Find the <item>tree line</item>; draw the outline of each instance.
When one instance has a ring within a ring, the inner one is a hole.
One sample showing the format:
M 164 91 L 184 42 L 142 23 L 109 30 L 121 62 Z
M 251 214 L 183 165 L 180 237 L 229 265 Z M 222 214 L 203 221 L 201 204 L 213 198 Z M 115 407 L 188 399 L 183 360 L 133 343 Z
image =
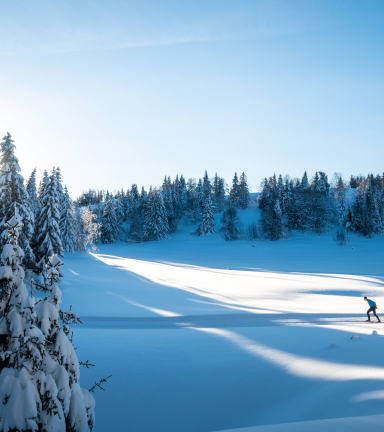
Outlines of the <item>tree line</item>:
M 380 234 L 384 232 L 384 175 L 351 176 L 350 183 L 345 182 L 340 175 L 336 177 L 331 188 L 327 175 L 320 171 L 309 181 L 306 171 L 301 179 L 291 179 L 288 175 L 283 179 L 281 175 L 263 179 L 258 206 L 261 210 L 261 235 L 270 240 L 279 240 L 292 234 L 295 230 L 303 232 L 313 232 L 320 235 L 327 231 L 333 225 L 340 227 L 340 233 L 356 232 L 370 238 L 375 234 Z M 350 187 L 354 189 L 354 199 L 349 206 L 346 202 L 346 193 Z

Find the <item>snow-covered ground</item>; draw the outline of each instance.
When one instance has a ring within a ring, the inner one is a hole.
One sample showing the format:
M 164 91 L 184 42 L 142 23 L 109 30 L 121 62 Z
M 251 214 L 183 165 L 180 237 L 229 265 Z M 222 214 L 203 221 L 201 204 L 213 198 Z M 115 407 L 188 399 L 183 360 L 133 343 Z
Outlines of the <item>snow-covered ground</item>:
M 361 296 L 368 295 L 384 306 L 384 238 L 367 239 L 354 237 L 346 247 L 337 246 L 331 234 L 323 236 L 307 235 L 292 237 L 278 242 L 256 241 L 224 242 L 219 234 L 201 238 L 188 235 L 192 228 L 187 227 L 165 242 L 131 245 L 127 244 L 101 245 L 97 254 L 78 253 L 66 254 L 63 288 L 64 309 L 73 304 L 75 311 L 82 316 L 83 324 L 75 329 L 74 339 L 79 359 L 96 363 L 96 368 L 82 370 L 82 386 L 88 387 L 102 376 L 114 375 L 105 385 L 106 391 L 96 393 L 96 432 L 114 430 L 142 432 L 203 432 L 247 428 L 243 432 L 344 430 L 359 431 L 370 425 L 383 429 L 384 369 L 384 326 L 363 323 L 367 306 Z M 241 213 L 244 224 L 258 217 L 255 207 Z

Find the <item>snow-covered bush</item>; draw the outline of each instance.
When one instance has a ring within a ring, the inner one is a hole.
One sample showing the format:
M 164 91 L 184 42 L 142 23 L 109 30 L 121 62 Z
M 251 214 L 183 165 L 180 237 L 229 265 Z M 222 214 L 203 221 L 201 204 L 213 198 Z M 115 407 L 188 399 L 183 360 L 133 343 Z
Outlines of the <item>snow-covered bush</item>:
M 333 238 L 334 241 L 339 245 L 346 245 L 346 243 L 350 240 L 350 236 L 348 232 L 345 228 L 341 228 L 337 230 L 335 235 Z
M 251 222 L 253 223 L 248 224 L 246 229 L 245 231 L 245 235 L 248 240 L 252 240 L 260 238 L 259 230 L 258 229 L 256 222 Z

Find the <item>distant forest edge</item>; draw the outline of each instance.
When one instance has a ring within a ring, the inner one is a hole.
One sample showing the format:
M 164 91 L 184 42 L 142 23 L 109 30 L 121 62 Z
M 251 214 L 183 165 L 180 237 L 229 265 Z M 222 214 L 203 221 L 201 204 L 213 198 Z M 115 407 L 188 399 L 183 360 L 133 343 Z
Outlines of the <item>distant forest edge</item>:
M 185 180 L 184 176 L 177 176 L 173 182 L 170 177 L 165 177 L 162 186 L 158 188 L 150 188 L 148 192 L 143 188 L 139 191 L 136 184 L 126 191 L 122 190 L 114 194 L 107 191 L 91 189 L 83 193 L 76 201 L 77 207 L 89 206 L 96 215 L 101 225 L 101 242 L 112 243 L 124 239 L 130 242 L 138 242 L 168 239 L 170 233 L 177 231 L 184 223 L 198 224 L 198 229 L 190 234 L 205 235 L 215 233 L 214 214 L 223 212 L 220 223 L 220 230 L 226 240 L 236 240 L 240 238 L 278 240 L 294 234 L 295 231 L 304 232 L 311 232 L 321 235 L 334 225 L 339 226 L 334 239 L 340 244 L 345 244 L 352 232 L 360 233 L 369 238 L 384 231 L 384 175 L 351 176 L 350 181 L 345 181 L 341 174 L 334 174 L 331 183 L 324 172 L 318 171 L 310 180 L 305 172 L 301 179 L 274 175 L 262 181 L 259 194 L 251 196 L 245 172 L 239 178 L 235 172 L 230 189 L 224 179 L 217 174 L 211 179 L 206 171 L 203 178 Z M 247 209 L 251 201 L 255 201 L 261 211 L 261 219 L 241 228 L 237 209 Z M 353 193 L 347 205 L 347 194 L 351 188 Z
M 320 235 L 328 232 L 332 226 L 336 226 L 334 239 L 339 244 L 345 244 L 353 232 L 369 238 L 384 232 L 384 175 L 352 176 L 348 182 L 344 181 L 341 175 L 334 175 L 331 183 L 324 172 L 318 171 L 310 180 L 305 172 L 301 179 L 273 175 L 263 180 L 258 194 L 251 194 L 245 173 L 233 177 L 230 188 L 224 179 L 216 174 L 211 179 L 206 171 L 202 178 L 185 180 L 183 175 L 172 180 L 167 176 L 161 186 L 139 191 L 135 183 L 130 189 L 112 194 L 108 192 L 91 190 L 83 194 L 73 202 L 63 181 L 60 168 L 53 168 L 49 175 L 46 170 L 37 188 L 35 168 L 28 180 L 24 182 L 11 135 L 8 133 L 1 143 L 0 178 L 0 218 L 1 224 L 0 251 L 7 242 L 6 221 L 11 219 L 17 208 L 17 218 L 24 224 L 19 234 L 19 243 L 24 251 L 23 266 L 43 276 L 50 257 L 54 254 L 61 256 L 66 252 L 94 249 L 99 241 L 106 244 L 121 241 L 136 243 L 169 239 L 170 234 L 189 224 L 194 226 L 191 234 L 201 236 L 213 234 L 217 228 L 225 240 L 254 239 L 279 240 L 300 232 L 310 232 Z M 247 209 L 252 202 L 252 209 L 258 206 L 260 211 L 254 211 L 254 220 L 246 226 L 242 226 L 239 211 Z M 220 224 L 215 224 L 215 214 L 220 213 Z

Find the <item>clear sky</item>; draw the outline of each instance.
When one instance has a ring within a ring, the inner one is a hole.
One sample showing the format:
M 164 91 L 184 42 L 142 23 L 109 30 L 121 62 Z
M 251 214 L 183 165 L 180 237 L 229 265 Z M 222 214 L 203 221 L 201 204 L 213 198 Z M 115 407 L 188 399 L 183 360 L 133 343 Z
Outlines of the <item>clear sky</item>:
M 183 173 L 186 178 L 202 176 L 205 169 L 211 177 L 216 171 L 229 182 L 235 171 L 246 173 L 253 191 L 258 190 L 261 179 L 275 172 L 300 177 L 305 169 L 311 177 L 317 169 L 331 174 L 337 171 L 348 177 L 352 174 L 384 171 L 384 0 L 378 0 L 231 0 L 173 0 L 67 0 L 63 1 L 37 0 L 0 2 L 0 135 L 10 132 L 16 141 L 18 155 L 25 178 L 37 166 L 39 178 L 44 170 L 59 165 L 72 197 L 87 188 L 126 189 L 134 182 L 141 186 L 160 185 L 164 176 Z

